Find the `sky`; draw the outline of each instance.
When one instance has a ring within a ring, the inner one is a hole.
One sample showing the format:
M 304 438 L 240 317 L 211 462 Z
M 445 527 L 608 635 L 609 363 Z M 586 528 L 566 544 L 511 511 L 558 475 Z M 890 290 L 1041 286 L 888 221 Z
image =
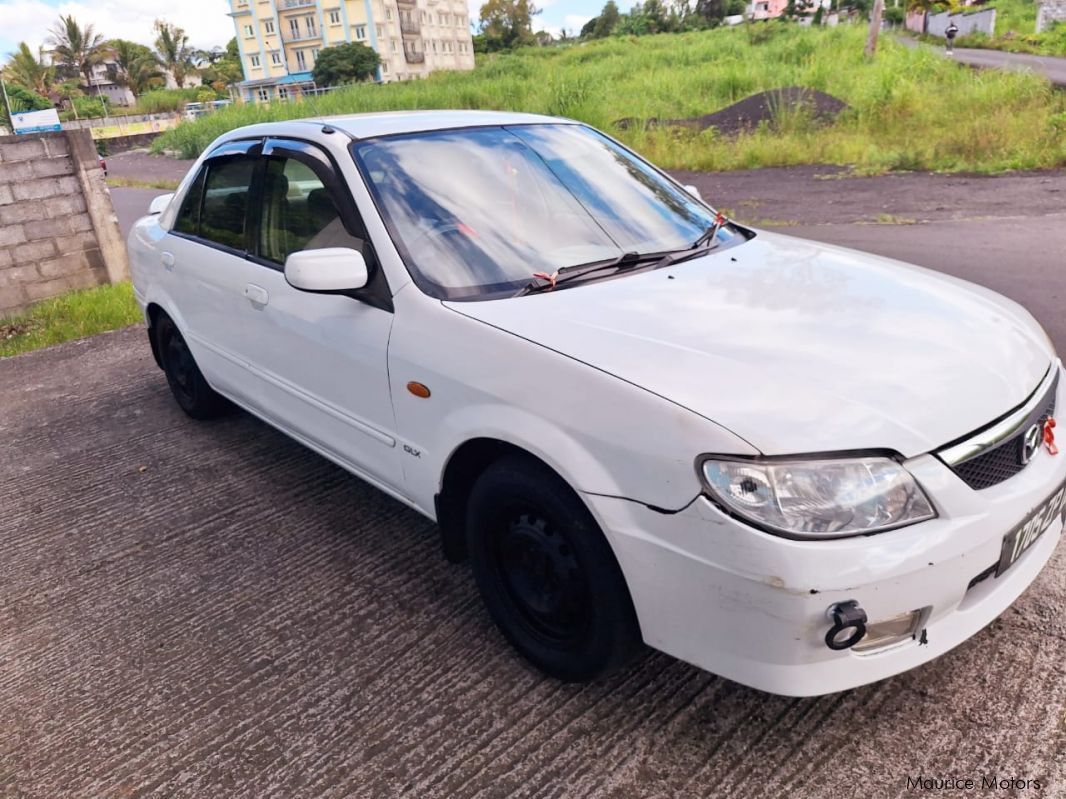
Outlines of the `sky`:
M 49 29 L 60 15 L 73 14 L 82 25 L 92 23 L 98 32 L 109 38 L 124 38 L 150 45 L 154 37 L 152 27 L 155 19 L 162 18 L 185 29 L 193 46 L 204 49 L 223 46 L 234 34 L 233 22 L 227 15 L 229 4 L 226 0 L 91 0 L 0 0 L 0 59 L 6 60 L 8 54 L 15 49 L 20 41 L 26 41 L 34 50 L 45 41 Z M 597 14 L 604 0 L 541 0 L 536 5 L 543 10 L 534 20 L 534 30 L 545 29 L 556 35 L 564 28 L 569 32 L 576 32 L 589 19 Z M 471 18 L 476 20 L 482 0 L 467 0 L 471 10 Z M 623 8 L 630 4 L 620 3 Z

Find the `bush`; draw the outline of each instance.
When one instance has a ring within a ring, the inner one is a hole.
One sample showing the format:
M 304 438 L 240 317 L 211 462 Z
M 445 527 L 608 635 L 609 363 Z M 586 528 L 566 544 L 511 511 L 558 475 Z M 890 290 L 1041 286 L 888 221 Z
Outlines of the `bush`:
M 137 100 L 135 113 L 150 114 L 180 111 L 186 103 L 196 101 L 199 94 L 203 87 L 187 87 L 180 89 L 159 89 L 143 93 Z
M 27 111 L 45 110 L 53 107 L 49 100 L 17 84 L 7 84 L 6 89 L 8 101 L 12 111 L 16 113 Z M 12 126 L 4 103 L 0 102 L 0 123 L 6 128 L 12 131 Z
M 71 98 L 71 102 L 77 118 L 85 119 L 88 118 L 98 118 L 110 115 L 112 113 L 109 100 L 103 96 L 99 96 L 91 95 Z

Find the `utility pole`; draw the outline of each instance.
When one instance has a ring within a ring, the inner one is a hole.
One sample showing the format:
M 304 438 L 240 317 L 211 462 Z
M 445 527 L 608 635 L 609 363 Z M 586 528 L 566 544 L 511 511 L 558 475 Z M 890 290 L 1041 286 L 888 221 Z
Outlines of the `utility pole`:
M 876 54 L 877 41 L 880 30 L 884 6 L 884 0 L 874 0 L 874 4 L 871 13 L 869 32 L 864 54 L 868 57 L 872 57 Z

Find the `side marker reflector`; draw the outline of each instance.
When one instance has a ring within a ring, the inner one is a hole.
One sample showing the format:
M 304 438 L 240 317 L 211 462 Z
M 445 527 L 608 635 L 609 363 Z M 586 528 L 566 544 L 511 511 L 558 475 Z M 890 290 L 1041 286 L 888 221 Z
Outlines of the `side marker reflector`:
M 430 389 L 422 383 L 413 381 L 407 383 L 407 388 L 410 393 L 419 398 L 429 398 L 431 395 Z

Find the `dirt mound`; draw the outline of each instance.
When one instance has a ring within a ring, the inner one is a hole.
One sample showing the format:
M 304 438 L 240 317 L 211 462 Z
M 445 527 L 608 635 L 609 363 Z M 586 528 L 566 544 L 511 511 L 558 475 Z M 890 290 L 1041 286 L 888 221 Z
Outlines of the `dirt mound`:
M 826 93 L 802 87 L 785 87 L 755 94 L 716 112 L 691 119 L 648 119 L 645 124 L 649 127 L 664 126 L 685 127 L 701 131 L 713 126 L 722 134 L 731 135 L 755 128 L 763 121 L 773 126 L 778 115 L 805 112 L 819 122 L 828 123 L 833 121 L 839 113 L 848 108 L 846 103 Z M 642 122 L 634 118 L 625 118 L 614 123 L 622 129 L 639 126 Z

